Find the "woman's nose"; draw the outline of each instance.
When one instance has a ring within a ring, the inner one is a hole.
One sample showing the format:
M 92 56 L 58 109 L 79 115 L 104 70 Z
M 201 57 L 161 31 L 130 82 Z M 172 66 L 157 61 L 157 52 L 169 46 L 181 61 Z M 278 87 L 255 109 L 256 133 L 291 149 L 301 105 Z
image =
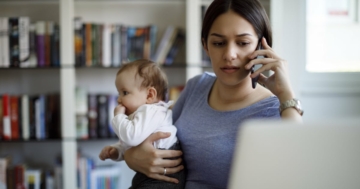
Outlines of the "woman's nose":
M 228 44 L 225 49 L 224 56 L 224 60 L 228 61 L 232 61 L 236 59 L 237 56 L 236 49 L 234 46 L 235 45 L 229 44 Z

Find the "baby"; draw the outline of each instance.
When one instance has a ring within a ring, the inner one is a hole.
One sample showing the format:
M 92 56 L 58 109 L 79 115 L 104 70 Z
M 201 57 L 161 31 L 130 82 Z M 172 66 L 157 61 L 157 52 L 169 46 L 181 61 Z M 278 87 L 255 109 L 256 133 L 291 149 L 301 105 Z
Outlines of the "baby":
M 176 136 L 177 129 L 172 123 L 172 111 L 168 108 L 172 105 L 172 101 L 165 102 L 167 91 L 167 80 L 166 76 L 160 68 L 155 63 L 144 59 L 124 64 L 117 73 L 115 83 L 119 96 L 117 100 L 118 104 L 114 110 L 114 117 L 112 121 L 112 128 L 119 138 L 119 142 L 103 148 L 99 155 L 100 160 L 110 159 L 117 161 L 121 161 L 126 150 L 132 147 L 140 144 L 151 134 L 157 132 L 166 132 L 171 133 L 170 137 L 156 141 L 154 147 L 160 149 L 166 149 L 181 150 L 180 145 Z M 147 188 L 184 188 L 185 180 L 184 170 L 167 176 L 175 177 L 179 180 L 178 184 L 152 179 L 141 173 L 137 172 L 132 181 L 132 188 L 146 187 Z M 166 174 L 166 168 L 163 173 Z

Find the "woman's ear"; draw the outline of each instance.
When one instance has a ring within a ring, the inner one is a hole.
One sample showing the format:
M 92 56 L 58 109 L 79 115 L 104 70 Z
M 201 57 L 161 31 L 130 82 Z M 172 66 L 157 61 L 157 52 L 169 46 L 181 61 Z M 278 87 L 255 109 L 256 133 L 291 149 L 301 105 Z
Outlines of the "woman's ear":
M 202 38 L 202 42 L 203 48 L 207 54 L 209 56 L 207 44 L 205 40 L 203 39 L 205 38 Z
M 157 92 L 155 88 L 153 87 L 149 87 L 147 90 L 147 98 L 146 103 L 149 104 L 153 103 L 157 101 Z

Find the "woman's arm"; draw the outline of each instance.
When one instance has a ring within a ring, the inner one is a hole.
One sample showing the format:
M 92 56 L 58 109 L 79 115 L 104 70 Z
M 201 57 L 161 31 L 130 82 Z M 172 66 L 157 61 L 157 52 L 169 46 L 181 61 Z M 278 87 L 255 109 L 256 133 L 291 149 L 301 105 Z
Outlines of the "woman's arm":
M 182 152 L 178 150 L 161 150 L 153 148 L 153 143 L 158 140 L 166 138 L 170 136 L 170 133 L 157 132 L 151 135 L 143 142 L 139 145 L 135 147 L 130 148 L 125 152 L 124 157 L 125 161 L 130 168 L 138 172 L 144 173 L 147 177 L 155 179 L 170 182 L 176 183 L 180 182 L 176 179 L 163 175 L 164 171 L 164 168 L 166 168 L 166 174 L 172 174 L 178 172 L 184 168 L 184 166 L 180 164 L 182 162 L 182 158 L 174 159 L 173 160 L 165 159 L 163 158 L 169 158 L 180 157 L 182 154 Z
M 262 67 L 260 68 L 251 75 L 252 79 L 259 75 L 260 76 L 258 82 L 266 86 L 266 88 L 270 90 L 273 94 L 277 96 L 281 104 L 287 101 L 295 98 L 293 91 L 290 84 L 287 72 L 287 62 L 279 57 L 267 43 L 265 38 L 261 38 L 264 49 L 262 50 L 257 50 L 248 57 L 253 60 L 249 62 L 246 66 L 247 69 L 251 69 L 252 66 L 256 64 L 262 64 Z M 284 119 L 289 119 L 297 121 L 302 121 L 302 118 L 300 114 L 296 109 L 292 108 L 288 108 L 281 112 L 281 117 Z M 271 70 L 275 73 L 269 77 L 267 77 L 260 73 L 268 70 Z M 267 57 L 263 59 L 253 59 L 259 55 Z

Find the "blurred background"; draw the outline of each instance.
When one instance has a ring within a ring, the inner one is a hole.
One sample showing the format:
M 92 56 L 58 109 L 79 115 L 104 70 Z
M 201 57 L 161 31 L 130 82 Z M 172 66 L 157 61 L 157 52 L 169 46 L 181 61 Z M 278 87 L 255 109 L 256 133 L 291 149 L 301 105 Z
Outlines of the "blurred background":
M 109 126 L 117 92 L 114 85 L 115 75 L 121 64 L 140 58 L 149 58 L 160 64 L 169 78 L 169 99 L 176 100 L 187 80 L 205 71 L 212 71 L 210 62 L 201 47 L 200 38 L 201 20 L 211 0 L 0 0 L 0 188 L 12 188 L 19 183 L 29 187 L 42 188 L 128 188 L 134 173 L 125 164 L 99 160 L 98 155 L 103 146 L 117 142 L 116 138 Z M 289 76 L 297 97 L 302 102 L 305 121 L 359 117 L 360 111 L 360 54 L 359 50 L 360 38 L 360 0 L 260 0 L 268 13 L 273 29 L 273 47 L 277 53 L 288 62 Z M 23 178 L 13 179 L 18 172 Z

